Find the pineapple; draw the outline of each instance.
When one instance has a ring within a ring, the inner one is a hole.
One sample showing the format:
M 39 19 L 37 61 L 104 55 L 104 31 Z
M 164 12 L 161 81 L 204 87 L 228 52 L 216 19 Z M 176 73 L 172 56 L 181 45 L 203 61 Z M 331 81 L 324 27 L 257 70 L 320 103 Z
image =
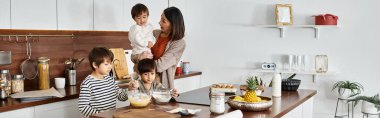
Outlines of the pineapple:
M 253 78 L 255 77 L 250 77 L 246 80 L 247 84 L 247 91 L 244 96 L 244 100 L 248 102 L 260 102 L 261 100 L 261 98 L 257 97 L 255 90 L 257 89 L 257 81 Z

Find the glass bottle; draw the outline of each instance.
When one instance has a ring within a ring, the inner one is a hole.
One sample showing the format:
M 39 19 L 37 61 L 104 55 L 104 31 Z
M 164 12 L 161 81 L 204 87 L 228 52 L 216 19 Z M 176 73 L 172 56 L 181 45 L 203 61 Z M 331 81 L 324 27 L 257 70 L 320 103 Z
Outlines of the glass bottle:
M 13 75 L 12 82 L 12 93 L 24 92 L 24 79 L 23 75 L 22 75 L 16 74 L 18 75 Z
M 317 73 L 324 73 L 328 71 L 328 59 L 327 55 L 316 55 L 315 60 L 315 69 Z
M 1 77 L 0 81 L 1 81 L 0 83 L 1 87 L 0 85 L 1 93 L 1 98 L 3 99 L 7 97 L 11 94 L 11 76 L 9 72 L 9 70 L 1 70 Z
M 222 92 L 212 92 L 210 97 L 211 97 L 210 111 L 215 114 L 221 114 L 225 112 L 225 103 L 224 98 L 225 94 Z
M 39 57 L 38 60 L 38 65 L 39 81 L 39 89 L 41 90 L 48 89 L 50 88 L 49 73 L 49 66 L 48 62 L 50 59 L 46 57 Z

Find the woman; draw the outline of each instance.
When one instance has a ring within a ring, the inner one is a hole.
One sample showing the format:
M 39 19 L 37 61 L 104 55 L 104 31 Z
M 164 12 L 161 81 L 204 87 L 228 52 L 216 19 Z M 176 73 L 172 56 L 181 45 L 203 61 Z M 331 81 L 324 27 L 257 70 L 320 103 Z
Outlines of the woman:
M 174 88 L 174 82 L 175 70 L 176 66 L 180 59 L 184 51 L 185 47 L 185 43 L 184 39 L 185 29 L 184 20 L 181 12 L 178 8 L 174 7 L 169 7 L 164 10 L 161 16 L 160 24 L 161 30 L 156 30 L 152 33 L 156 39 L 156 43 L 154 45 L 151 49 L 152 54 L 146 52 L 136 55 L 132 55 L 132 59 L 135 63 L 142 59 L 147 58 L 152 58 L 155 60 L 157 67 L 157 73 L 161 76 L 161 84 L 169 88 Z

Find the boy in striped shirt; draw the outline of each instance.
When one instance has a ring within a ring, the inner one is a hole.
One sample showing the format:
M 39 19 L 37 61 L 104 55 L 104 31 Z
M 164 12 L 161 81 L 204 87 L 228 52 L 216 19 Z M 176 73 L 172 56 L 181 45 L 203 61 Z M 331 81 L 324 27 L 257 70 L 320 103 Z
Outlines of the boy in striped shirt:
M 127 96 L 127 89 L 123 89 L 118 86 L 115 82 L 114 78 L 108 75 L 112 68 L 112 61 L 114 57 L 112 52 L 106 48 L 102 47 L 94 47 L 90 52 L 88 57 L 90 65 L 93 71 L 90 75 L 88 75 L 82 83 L 80 89 L 80 93 L 78 103 L 79 111 L 86 117 L 93 114 L 100 113 L 100 112 L 116 108 L 116 98 L 120 100 L 120 101 L 124 101 L 128 99 Z

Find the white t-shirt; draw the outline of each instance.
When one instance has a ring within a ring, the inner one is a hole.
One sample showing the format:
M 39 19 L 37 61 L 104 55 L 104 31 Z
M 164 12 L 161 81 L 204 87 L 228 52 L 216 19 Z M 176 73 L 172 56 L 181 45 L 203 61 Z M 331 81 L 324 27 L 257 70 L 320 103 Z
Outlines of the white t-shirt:
M 132 48 L 132 54 L 139 54 L 145 51 L 150 51 L 150 48 L 146 47 L 148 46 L 148 41 L 150 41 L 154 44 L 156 41 L 155 37 L 153 35 L 153 26 L 149 23 L 148 23 L 143 26 L 144 27 L 134 24 L 136 25 L 131 26 L 131 27 L 129 31 L 129 39 L 131 43 Z

